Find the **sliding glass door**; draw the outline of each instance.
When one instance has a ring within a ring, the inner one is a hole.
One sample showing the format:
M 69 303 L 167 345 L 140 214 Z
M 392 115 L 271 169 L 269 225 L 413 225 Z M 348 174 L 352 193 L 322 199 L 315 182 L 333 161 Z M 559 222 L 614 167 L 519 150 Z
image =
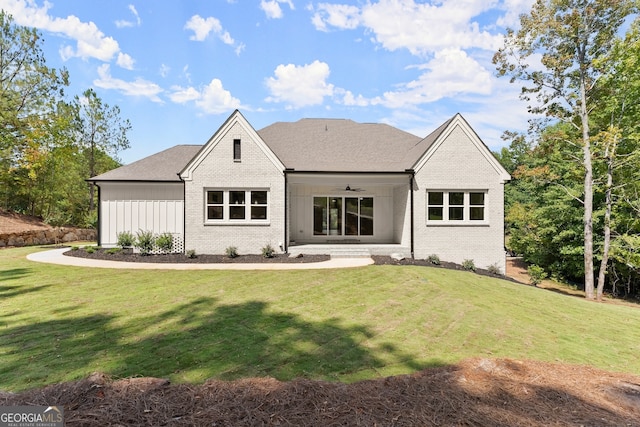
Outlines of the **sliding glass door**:
M 360 236 L 373 235 L 373 197 L 367 197 L 320 196 L 322 197 L 314 197 L 313 221 L 314 227 L 314 235 Z

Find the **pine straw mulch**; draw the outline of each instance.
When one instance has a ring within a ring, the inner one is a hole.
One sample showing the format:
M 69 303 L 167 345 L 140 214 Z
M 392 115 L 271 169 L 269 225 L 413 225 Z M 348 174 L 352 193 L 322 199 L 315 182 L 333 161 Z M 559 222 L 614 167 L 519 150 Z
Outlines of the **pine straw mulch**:
M 197 425 L 220 426 L 563 426 L 640 426 L 640 376 L 611 373 L 589 367 L 503 359 L 487 359 L 475 358 L 453 365 L 428 369 L 417 373 L 347 384 L 301 379 L 283 382 L 268 378 L 243 379 L 230 382 L 210 380 L 201 385 L 171 384 L 166 380 L 150 378 L 136 378 L 113 380 L 101 374 L 94 374 L 83 380 L 50 386 L 17 394 L 0 393 L 0 405 L 63 405 L 67 426 L 190 426 Z

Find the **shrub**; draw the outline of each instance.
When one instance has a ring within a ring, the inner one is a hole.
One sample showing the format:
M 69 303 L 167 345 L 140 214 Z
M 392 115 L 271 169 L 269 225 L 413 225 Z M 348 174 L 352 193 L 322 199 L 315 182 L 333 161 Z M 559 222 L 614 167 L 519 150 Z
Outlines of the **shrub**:
M 440 265 L 440 260 L 438 255 L 436 254 L 432 254 L 427 257 L 427 261 L 434 265 Z
M 124 232 L 118 233 L 117 236 L 117 245 L 123 249 L 132 247 L 133 246 L 135 242 L 135 238 L 131 232 L 125 231 Z
M 172 251 L 173 247 L 173 236 L 169 233 L 164 233 L 162 234 L 156 238 L 155 243 L 159 250 L 164 253 L 169 253 Z
M 112 255 L 117 254 L 123 250 L 120 248 L 111 248 L 106 251 L 107 253 Z
M 476 269 L 476 267 L 473 260 L 471 259 L 465 259 L 462 264 L 463 269 L 469 271 L 475 271 Z
M 96 250 L 96 248 L 92 246 L 89 246 L 85 248 L 85 251 L 89 254 L 93 254 Z
M 72 246 L 71 249 L 72 251 L 76 251 L 80 249 L 79 248 L 78 246 Z
M 191 259 L 193 259 L 197 258 L 196 251 L 192 249 L 186 251 L 186 256 Z
M 266 258 L 273 258 L 275 255 L 275 249 L 269 244 L 268 244 L 262 248 L 262 256 Z
M 238 257 L 239 253 L 238 255 L 237 247 L 234 246 L 230 246 L 226 248 L 226 255 L 230 258 L 234 258 Z
M 547 274 L 542 267 L 538 266 L 534 264 L 535 265 L 530 265 L 527 269 L 527 271 L 530 277 L 530 283 L 536 286 L 542 282 L 547 276 Z
M 137 238 L 134 246 L 139 249 L 140 253 L 143 255 L 148 255 L 152 252 L 154 245 L 155 241 L 155 237 L 151 231 L 147 231 L 139 230 L 137 233 Z
M 495 275 L 501 275 L 501 271 L 496 262 L 487 268 L 488 272 Z

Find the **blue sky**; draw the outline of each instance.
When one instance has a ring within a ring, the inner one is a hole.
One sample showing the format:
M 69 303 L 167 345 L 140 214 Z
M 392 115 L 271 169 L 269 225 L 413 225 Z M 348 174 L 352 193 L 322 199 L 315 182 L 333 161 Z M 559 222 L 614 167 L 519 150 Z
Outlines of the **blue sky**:
M 360 122 L 386 123 L 423 137 L 459 111 L 493 151 L 505 145 L 500 136 L 504 130 L 526 130 L 527 122 L 526 105 L 518 99 L 519 85 L 497 78 L 490 58 L 501 45 L 505 28 L 517 26 L 518 14 L 528 12 L 534 0 L 384 0 L 320 2 L 309 0 L 231 0 L 187 1 L 0 0 L 0 8 L 13 15 L 15 23 L 38 28 L 44 37 L 44 48 L 48 66 L 69 69 L 72 86 L 66 91 L 72 96 L 92 87 L 107 104 L 120 106 L 122 117 L 129 119 L 134 127 L 128 136 L 132 147 L 118 155 L 126 164 L 177 144 L 203 144 L 235 109 L 239 109 L 257 130 L 277 121 L 292 121 L 312 117 L 348 118 Z

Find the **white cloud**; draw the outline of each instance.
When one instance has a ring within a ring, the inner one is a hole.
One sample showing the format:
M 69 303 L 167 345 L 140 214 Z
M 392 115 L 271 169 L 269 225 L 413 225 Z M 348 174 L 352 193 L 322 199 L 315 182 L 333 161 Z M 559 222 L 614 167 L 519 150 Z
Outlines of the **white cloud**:
M 241 103 L 238 99 L 233 97 L 229 91 L 224 89 L 222 82 L 218 79 L 212 79 L 209 84 L 200 90 L 190 87 L 185 88 L 178 86 L 172 86 L 172 92 L 169 96 L 172 101 L 176 103 L 183 104 L 188 102 L 192 102 L 206 114 L 216 114 L 227 113 L 231 110 L 237 109 L 241 107 Z
M 172 86 L 171 89 L 173 92 L 168 96 L 173 102 L 181 104 L 199 99 L 202 95 L 195 88 L 191 87 L 185 88 L 178 86 Z
M 159 69 L 159 73 L 161 76 L 161 77 L 165 78 L 168 76 L 171 69 L 170 67 L 163 63 L 160 67 Z
M 198 15 L 194 15 L 187 22 L 184 28 L 193 31 L 194 35 L 190 37 L 190 40 L 199 41 L 204 41 L 208 36 L 212 32 L 217 35 L 220 40 L 229 45 L 234 45 L 235 41 L 228 32 L 224 30 L 219 20 L 214 17 L 208 17 L 205 19 Z
M 32 0 L 3 0 L 0 4 L 1 8 L 12 15 L 16 24 L 27 26 L 62 35 L 75 41 L 75 46 L 67 45 L 61 47 L 59 52 L 63 60 L 78 57 L 83 59 L 94 58 L 108 63 L 121 52 L 118 42 L 114 39 L 105 35 L 93 22 L 82 22 L 78 17 L 71 15 L 64 18 L 54 17 L 48 14 L 53 5 L 46 0 L 41 8 Z
M 282 102 L 287 103 L 289 108 L 297 108 L 310 105 L 318 105 L 323 103 L 324 97 L 333 95 L 334 91 L 334 86 L 326 82 L 330 72 L 328 64 L 316 60 L 313 63 L 301 66 L 297 66 L 292 64 L 284 65 L 280 65 L 274 70 L 275 77 L 270 77 L 266 79 L 266 85 L 272 95 L 265 100 L 268 102 Z
M 98 69 L 99 78 L 93 81 L 94 85 L 103 89 L 116 90 L 128 96 L 145 97 L 154 102 L 160 103 L 164 102 L 157 95 L 164 91 L 155 83 L 139 78 L 130 83 L 126 81 L 112 77 L 110 73 L 110 68 L 109 64 L 103 64 Z
M 312 18 L 312 22 L 317 30 L 328 31 L 328 25 L 339 29 L 356 29 L 360 24 L 360 9 L 356 6 L 336 4 L 321 3 L 317 5 L 317 9 Z
M 141 20 L 137 11 L 134 5 L 130 4 L 128 8 L 134 16 L 135 20 L 136 21 L 121 20 L 117 20 L 116 19 L 115 24 L 117 28 L 121 28 L 139 26 L 141 25 Z
M 490 72 L 482 67 L 477 61 L 470 57 L 463 51 L 456 49 L 446 49 L 437 53 L 433 59 L 419 68 L 426 70 L 419 78 L 406 84 L 398 91 L 385 92 L 383 96 L 371 101 L 375 104 L 381 104 L 389 108 L 396 108 L 429 103 L 437 101 L 443 98 L 450 98 L 460 94 L 470 94 L 487 95 L 491 93 L 492 83 L 492 76 Z
M 268 19 L 279 19 L 283 17 L 283 12 L 280 6 L 281 3 L 287 4 L 291 10 L 295 9 L 293 2 L 290 0 L 261 0 L 260 7 L 265 13 Z
M 133 70 L 135 61 L 133 59 L 130 55 L 120 52 L 118 55 L 116 63 L 121 67 L 128 70 Z
M 342 103 L 347 106 L 360 106 L 362 107 L 370 105 L 370 101 L 361 95 L 356 96 L 355 97 L 351 91 L 344 91 L 344 95 L 342 99 Z
M 360 26 L 373 35 L 372 39 L 390 51 L 406 49 L 415 55 L 424 55 L 450 47 L 465 48 L 477 48 L 495 50 L 501 43 L 501 37 L 480 29 L 479 25 L 473 18 L 495 7 L 495 0 L 451 0 L 429 3 L 417 3 L 413 0 L 381 0 L 375 3 L 366 3 L 359 9 L 354 6 L 322 3 L 318 5 L 312 20 L 317 29 L 325 31 L 331 28 L 340 29 L 354 29 Z
M 520 15 L 529 12 L 535 0 L 504 0 L 500 8 L 505 11 L 504 15 L 498 19 L 496 23 L 498 26 L 514 28 L 519 26 L 519 19 Z

